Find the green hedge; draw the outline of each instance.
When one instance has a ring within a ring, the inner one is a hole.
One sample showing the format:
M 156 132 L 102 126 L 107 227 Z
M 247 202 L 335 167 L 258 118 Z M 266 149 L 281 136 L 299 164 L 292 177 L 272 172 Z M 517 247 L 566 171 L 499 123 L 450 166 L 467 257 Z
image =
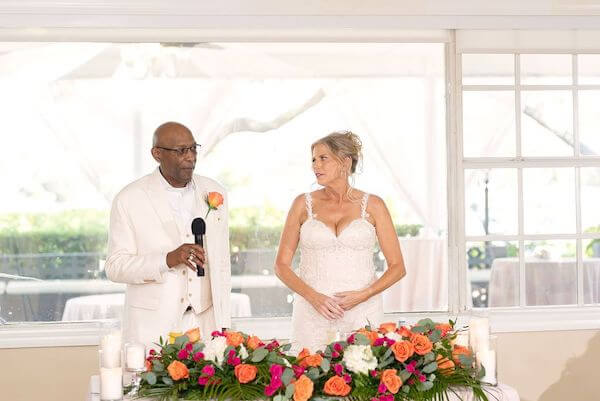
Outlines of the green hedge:
M 6 254 L 68 253 L 81 252 L 96 252 L 105 253 L 107 244 L 107 231 L 87 230 L 81 229 L 70 231 L 62 230 L 56 231 L 14 232 L 8 231 L 0 232 L 0 253 Z M 230 235 L 232 251 L 261 248 L 272 248 L 277 246 L 281 233 L 281 227 L 230 227 Z M 396 227 L 397 236 L 417 236 L 420 225 L 400 225 Z
M 0 216 L 0 254 L 73 253 L 106 253 L 108 224 L 108 212 L 92 210 L 72 210 L 58 213 L 20 214 L 6 214 Z M 276 210 L 267 208 L 259 209 L 248 208 L 233 211 L 230 226 L 230 234 L 232 251 L 262 248 L 273 248 L 277 246 L 281 234 L 282 226 L 277 226 L 275 222 L 283 220 L 283 216 L 278 216 Z M 396 225 L 396 233 L 401 237 L 417 235 L 421 225 Z M 257 225 L 255 221 L 263 221 L 265 225 Z

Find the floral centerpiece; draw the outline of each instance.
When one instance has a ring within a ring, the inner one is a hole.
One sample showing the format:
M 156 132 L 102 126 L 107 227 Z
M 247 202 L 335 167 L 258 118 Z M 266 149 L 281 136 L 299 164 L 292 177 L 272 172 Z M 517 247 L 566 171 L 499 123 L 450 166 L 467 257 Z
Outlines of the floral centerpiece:
M 459 388 L 470 388 L 476 400 L 488 400 L 480 379 L 483 375 L 483 368 L 478 368 L 468 348 L 453 344 L 456 334 L 454 323 L 440 324 L 425 318 L 412 327 L 398 326 L 393 323 L 386 323 L 375 329 L 367 326 L 354 332 L 345 339 L 331 343 L 322 351 L 312 354 L 306 348 L 297 355 L 289 355 L 290 344 L 281 345 L 276 341 L 267 341 L 235 331 L 213 332 L 211 340 L 200 341 L 198 328 L 166 341 L 160 340 L 160 351 L 151 350 L 147 360 L 139 396 L 166 400 L 174 399 L 236 401 L 265 399 L 275 401 L 322 401 L 326 399 L 343 397 L 355 401 L 433 400 L 446 400 L 449 393 L 456 393 Z

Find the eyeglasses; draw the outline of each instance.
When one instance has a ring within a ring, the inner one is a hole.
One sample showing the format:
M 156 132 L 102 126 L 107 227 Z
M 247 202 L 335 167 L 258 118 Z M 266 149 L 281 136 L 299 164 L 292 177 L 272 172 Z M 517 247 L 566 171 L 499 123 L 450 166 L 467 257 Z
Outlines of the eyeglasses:
M 198 144 L 194 144 L 193 146 L 182 148 L 169 148 L 158 146 L 154 146 L 157 148 L 174 152 L 179 156 L 183 156 L 189 152 L 196 154 L 198 149 L 202 145 Z

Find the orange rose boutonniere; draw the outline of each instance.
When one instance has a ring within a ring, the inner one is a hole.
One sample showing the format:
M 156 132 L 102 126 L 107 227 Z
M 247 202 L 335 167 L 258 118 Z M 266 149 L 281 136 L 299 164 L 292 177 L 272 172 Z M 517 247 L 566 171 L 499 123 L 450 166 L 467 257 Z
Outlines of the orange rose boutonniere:
M 223 203 L 224 199 L 222 194 L 218 192 L 209 192 L 206 197 L 206 201 L 208 208 L 207 214 L 206 214 L 205 218 L 207 218 L 209 213 L 213 210 L 217 210 Z

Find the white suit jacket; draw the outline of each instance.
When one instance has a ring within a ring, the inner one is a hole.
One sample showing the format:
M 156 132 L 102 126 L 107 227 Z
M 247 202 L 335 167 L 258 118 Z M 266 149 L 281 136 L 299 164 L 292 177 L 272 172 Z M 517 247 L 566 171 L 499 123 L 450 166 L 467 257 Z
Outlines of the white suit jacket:
M 184 311 L 190 303 L 197 312 L 199 297 L 189 296 L 199 292 L 201 278 L 183 264 L 165 271 L 160 268 L 161 264 L 165 264 L 166 254 L 184 243 L 193 243 L 194 239 L 180 233 L 161 183 L 160 172 L 158 168 L 154 172 L 126 186 L 114 199 L 110 217 L 108 253 L 105 268 L 108 278 L 113 281 L 127 284 L 124 319 L 122 324 L 124 340 L 151 344 L 158 341 L 159 337 L 167 338 L 168 332 L 178 328 Z M 215 316 L 216 328 L 230 327 L 230 307 L 231 273 L 229 248 L 228 205 L 225 190 L 219 183 L 206 177 L 194 175 L 195 197 L 194 216 L 204 218 L 208 209 L 205 199 L 208 192 L 221 192 L 225 202 L 216 210 L 212 210 L 206 219 L 206 232 L 204 243 L 212 293 L 212 302 Z M 204 339 L 209 334 L 203 333 Z

